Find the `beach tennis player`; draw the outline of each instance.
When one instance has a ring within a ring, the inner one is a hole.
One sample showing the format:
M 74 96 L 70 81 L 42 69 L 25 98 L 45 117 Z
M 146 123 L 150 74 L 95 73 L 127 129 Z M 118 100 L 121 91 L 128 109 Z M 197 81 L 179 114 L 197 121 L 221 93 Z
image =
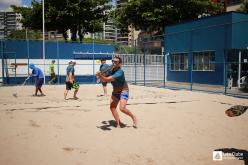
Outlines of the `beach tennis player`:
M 124 72 L 121 68 L 122 60 L 119 56 L 115 56 L 112 61 L 112 68 L 108 73 L 108 75 L 103 75 L 98 71 L 96 74 L 102 82 L 111 82 L 112 86 L 113 86 L 113 90 L 110 103 L 110 109 L 115 120 L 117 124 L 118 129 L 119 128 L 121 127 L 120 123 L 121 124 L 118 112 L 117 112 L 116 108 L 118 104 L 119 103 L 120 103 L 119 106 L 120 111 L 127 115 L 131 117 L 133 121 L 133 127 L 136 128 L 137 128 L 137 119 L 135 115 L 130 111 L 126 108 L 126 106 L 129 96 L 129 90 L 128 85 L 125 79 Z
M 41 95 L 39 96 L 45 96 L 45 95 L 42 91 L 42 89 L 41 89 L 44 82 L 44 75 L 40 68 L 36 67 L 35 65 L 31 63 L 30 65 L 29 63 L 29 68 L 32 69 L 32 74 L 30 74 L 30 77 L 35 77 L 35 94 L 32 96 L 38 96 L 37 92 L 38 94 L 38 90 L 39 91 Z
M 49 82 L 48 80 L 48 84 L 50 84 L 48 85 L 55 84 L 56 79 L 55 68 L 54 63 L 55 65 L 55 60 L 52 60 L 51 64 L 49 66 L 50 80 Z
M 74 74 L 75 70 L 74 66 L 76 65 L 76 61 L 75 60 L 71 60 L 73 61 L 70 61 L 66 71 L 67 71 L 66 82 L 66 89 L 64 93 L 64 99 L 66 100 L 67 95 L 69 90 L 71 90 L 71 88 L 74 88 L 74 90 L 75 88 L 73 97 L 76 101 L 78 99 L 77 94 L 77 93 L 79 89 L 79 85 L 75 80 L 75 76 Z
M 110 66 L 107 64 L 106 63 L 106 59 L 101 59 L 101 64 L 99 70 L 101 73 L 107 68 Z M 101 81 L 104 93 L 104 96 L 107 96 L 107 82 L 103 82 Z

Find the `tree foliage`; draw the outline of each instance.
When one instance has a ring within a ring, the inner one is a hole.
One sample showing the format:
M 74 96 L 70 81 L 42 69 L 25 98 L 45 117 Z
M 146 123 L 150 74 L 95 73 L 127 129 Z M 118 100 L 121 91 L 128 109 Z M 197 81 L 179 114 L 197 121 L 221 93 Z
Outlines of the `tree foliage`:
M 21 39 L 33 39 L 37 40 L 41 38 L 42 38 L 42 33 L 39 31 L 30 31 L 26 32 L 26 30 L 17 30 L 15 31 L 11 31 L 11 32 L 8 36 L 8 38 Z
M 198 16 L 203 14 L 207 14 L 211 15 L 219 13 L 223 11 L 223 5 L 214 3 L 210 0 L 152 0 L 131 0 L 121 7 L 116 9 L 112 14 L 112 17 L 115 21 L 116 25 L 124 31 L 128 30 L 127 29 L 128 25 L 132 25 L 138 30 L 142 30 L 147 32 L 156 31 L 163 31 L 163 28 L 165 25 L 177 23 L 184 21 L 193 19 L 198 18 Z
M 112 7 L 107 3 L 111 0 L 45 0 L 45 25 L 46 31 L 52 30 L 56 30 L 62 33 L 66 41 L 67 38 L 66 31 L 70 29 L 72 34 L 72 40 L 76 42 L 77 36 L 77 32 L 82 42 L 84 32 L 85 33 L 90 32 L 99 32 L 103 30 L 102 23 L 107 20 L 107 16 L 104 12 Z M 12 6 L 15 12 L 21 13 L 23 17 L 22 22 L 24 27 L 37 30 L 42 30 L 42 2 L 38 2 L 37 0 L 33 0 L 31 7 L 22 7 Z

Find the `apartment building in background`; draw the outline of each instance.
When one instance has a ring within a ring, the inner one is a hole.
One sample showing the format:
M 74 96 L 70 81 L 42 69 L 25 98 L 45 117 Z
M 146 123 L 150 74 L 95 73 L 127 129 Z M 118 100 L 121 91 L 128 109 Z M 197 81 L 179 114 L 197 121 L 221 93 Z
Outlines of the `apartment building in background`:
M 91 38 L 103 40 L 109 41 L 113 41 L 113 42 L 117 41 L 117 29 L 114 24 L 113 22 L 114 21 L 110 19 L 112 18 L 108 18 L 108 20 L 102 24 L 103 28 L 103 31 L 102 32 L 94 33 L 95 34 L 91 33 L 88 33 L 83 36 L 86 38 Z M 106 14 L 107 14 L 112 11 L 110 10 L 106 10 L 105 13 Z M 114 9 L 114 6 L 113 7 Z
M 137 39 L 140 32 L 141 31 L 137 31 L 132 25 L 129 25 L 128 28 L 128 32 L 124 33 L 121 32 L 120 29 L 117 29 L 117 42 L 123 45 L 131 47 L 134 47 L 135 43 L 136 38 Z M 126 3 L 129 1 L 127 0 L 116 0 L 116 8 L 120 8 L 121 7 Z
M 110 19 L 108 19 L 107 22 L 106 21 L 103 25 L 104 30 L 103 31 L 103 39 L 109 41 L 116 41 L 117 39 L 117 29 L 114 24 L 112 20 Z
M 107 21 L 108 22 L 103 23 L 103 32 L 99 33 L 93 33 L 95 34 L 89 33 L 85 34 L 84 37 L 87 38 L 92 38 L 99 39 L 116 42 L 126 46 L 130 46 L 134 45 L 134 38 L 138 38 L 137 37 L 133 35 L 136 35 L 136 33 L 132 26 L 129 26 L 128 29 L 130 32 L 131 33 L 126 32 L 126 33 L 121 32 L 121 30 L 116 27 L 111 19 L 110 17 Z M 128 0 L 116 0 L 114 4 L 112 4 L 113 6 L 113 8 L 118 8 L 128 2 Z M 105 11 L 107 13 L 111 11 Z
M 126 45 L 127 47 L 128 43 L 128 32 L 121 32 L 121 30 L 119 29 L 117 29 L 117 42 L 123 45 Z M 126 4 L 128 1 L 129 0 L 116 0 L 116 8 L 119 8 Z
M 0 12 L 0 39 L 8 38 L 6 37 L 12 32 L 10 31 L 18 30 L 22 30 L 22 23 L 21 25 L 20 21 L 22 17 L 21 14 L 13 12 Z

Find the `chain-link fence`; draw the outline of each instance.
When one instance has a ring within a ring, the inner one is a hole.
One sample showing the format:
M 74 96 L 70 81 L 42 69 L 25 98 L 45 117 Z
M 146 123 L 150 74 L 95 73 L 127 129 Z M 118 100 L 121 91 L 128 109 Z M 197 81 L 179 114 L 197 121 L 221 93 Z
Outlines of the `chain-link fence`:
M 46 42 L 46 52 L 50 52 L 42 59 L 42 55 L 36 56 L 41 49 L 41 42 L 37 45 L 33 43 L 28 45 L 25 41 L 25 46 L 19 44 L 20 49 L 26 49 L 20 57 L 19 49 L 12 51 L 3 47 L 5 41 L 1 41 L 1 55 L 2 59 L 1 66 L 1 74 L 2 81 L 6 84 L 15 84 L 22 83 L 29 73 L 28 64 L 33 63 L 45 71 L 47 82 L 50 78 L 48 73 L 52 59 L 55 59 L 55 72 L 57 76 L 57 84 L 63 84 L 65 80 L 66 70 L 68 63 L 71 59 L 76 59 L 77 63 L 76 68 L 75 66 L 77 81 L 81 83 L 96 83 L 95 72 L 99 69 L 100 63 L 99 59 L 103 57 L 107 58 L 107 63 L 111 65 L 111 59 L 114 54 L 119 54 L 123 61 L 122 67 L 125 72 L 125 76 L 127 81 L 132 84 L 157 87 L 163 88 L 178 89 L 194 90 L 234 95 L 244 97 L 248 97 L 248 49 L 221 49 L 217 44 L 217 50 L 204 48 L 201 50 L 194 50 L 194 42 L 189 42 L 185 43 L 181 40 L 180 44 L 184 44 L 188 51 L 182 50 L 175 50 L 164 49 L 164 45 L 171 46 L 173 38 L 177 42 L 177 38 L 181 39 L 179 33 L 177 33 L 164 35 L 171 40 L 166 40 L 160 35 L 141 39 L 136 41 L 133 48 L 128 48 L 118 44 L 118 48 L 112 45 L 115 49 L 107 49 L 103 51 L 105 48 L 93 43 L 89 44 L 87 48 L 82 46 L 82 42 L 77 44 L 56 42 L 54 43 Z M 196 36 L 203 32 L 196 32 L 193 30 L 187 34 L 183 33 L 183 36 Z M 72 50 L 72 53 L 68 53 L 68 49 Z M 171 35 L 175 36 L 170 38 Z M 31 80 L 29 83 L 32 84 Z
M 77 81 L 84 83 L 95 83 L 95 72 L 99 69 L 100 63 L 100 58 L 112 59 L 112 56 L 114 51 L 114 47 L 110 44 L 90 43 L 69 42 L 49 41 L 45 41 L 45 53 L 43 53 L 43 45 L 42 41 L 34 40 L 1 40 L 0 44 L 1 56 L 0 71 L 1 82 L 7 85 L 14 84 L 21 84 L 30 73 L 31 71 L 28 67 L 29 63 L 33 63 L 43 71 L 46 77 L 45 76 L 46 84 L 50 79 L 50 70 L 49 68 L 53 60 L 55 60 L 54 68 L 57 79 L 57 83 L 60 84 L 65 82 L 66 73 L 66 69 L 68 65 L 68 62 L 74 59 L 76 60 L 77 64 L 75 68 L 77 76 Z M 33 83 L 31 79 L 28 83 Z
M 167 59 L 166 65 L 167 71 L 165 86 L 169 88 L 195 90 L 236 95 L 242 97 L 248 97 L 247 88 L 248 64 L 247 61 L 248 57 L 247 52 L 248 41 L 246 36 L 248 33 L 247 29 L 248 25 L 248 21 L 246 17 L 240 16 L 238 15 L 231 20 L 228 14 L 221 17 L 214 17 L 210 19 L 201 19 L 194 22 L 189 22 L 167 27 L 164 37 L 165 41 L 165 52 Z

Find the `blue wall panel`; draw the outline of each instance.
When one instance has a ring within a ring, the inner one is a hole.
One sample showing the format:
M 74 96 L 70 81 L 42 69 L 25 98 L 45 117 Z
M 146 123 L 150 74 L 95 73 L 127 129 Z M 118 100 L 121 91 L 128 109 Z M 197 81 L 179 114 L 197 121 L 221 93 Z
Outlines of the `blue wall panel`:
M 112 53 L 114 52 L 114 48 L 112 45 L 108 44 L 85 44 L 79 43 L 51 42 L 47 41 L 45 44 L 45 53 L 46 59 L 73 59 L 74 57 L 74 52 L 79 52 L 84 53 L 89 52 L 94 53 L 92 52 L 99 53 Z M 4 50 L 5 54 L 9 54 L 9 58 L 13 58 L 20 59 L 27 59 L 28 57 L 31 59 L 43 59 L 43 45 L 42 41 L 38 41 L 12 40 L 8 40 L 4 41 Z M 14 52 L 12 53 L 6 53 L 8 52 Z
M 85 75 L 83 76 L 76 76 L 76 81 L 79 83 L 96 83 L 96 77 L 93 75 Z M 8 84 L 22 84 L 27 77 L 4 77 L 4 80 L 3 81 Z M 59 83 L 64 84 L 66 77 L 67 76 L 59 76 L 57 82 L 61 82 Z M 30 78 L 26 83 L 26 85 L 34 85 L 35 83 L 35 82 L 34 78 Z M 46 76 L 46 85 L 50 79 L 50 76 Z
M 181 33 L 169 34 L 165 36 L 165 48 L 166 52 L 179 52 L 177 53 L 182 52 L 188 52 L 190 48 L 190 33 L 188 32 L 183 32 L 185 33 Z
M 29 41 L 29 58 L 32 59 L 43 59 L 43 54 L 42 41 Z
M 232 42 L 232 48 L 237 49 L 246 49 L 248 46 L 248 17 L 246 21 L 247 22 L 237 23 L 233 24 L 232 29 L 232 39 L 231 44 Z
M 59 55 L 60 59 L 72 59 L 74 58 L 73 51 L 79 51 L 85 49 L 82 44 L 68 43 L 59 43 Z
M 14 52 L 14 53 L 15 54 L 17 59 L 24 59 L 28 58 L 28 55 L 27 42 L 23 40 L 24 41 L 19 41 L 17 42 L 13 40 L 6 40 L 4 43 L 3 41 L 4 45 L 4 52 L 5 52 L 7 56 L 4 57 L 7 58 L 16 58 L 11 55 L 12 56 L 8 56 L 10 55 L 9 51 L 10 52 Z M 14 54 L 12 53 L 11 54 Z
M 220 25 L 229 24 L 231 23 L 231 19 L 232 17 L 229 12 L 224 14 L 212 17 L 204 17 L 200 19 L 198 19 L 191 21 L 178 24 L 174 25 L 168 26 L 165 27 L 166 31 L 166 33 L 186 32 L 199 29 L 212 27 L 216 27 L 216 25 Z
M 231 44 L 232 42 L 232 48 L 237 49 L 243 49 L 247 48 L 248 44 L 248 18 L 247 14 L 233 14 L 232 17 L 232 23 L 233 21 L 232 30 L 232 39 Z
M 169 81 L 184 82 L 189 82 L 190 80 L 189 76 L 187 71 L 169 71 L 167 74 L 167 80 Z
M 80 57 L 79 59 L 93 59 L 93 56 L 98 59 L 104 57 L 108 59 L 112 59 L 112 54 L 114 51 L 114 46 L 107 44 L 89 44 L 75 43 L 55 42 L 47 41 L 45 44 L 45 59 L 74 59 L 75 53 L 79 53 Z M 43 59 L 43 41 L 34 41 L 28 40 L 30 41 L 20 40 L 6 40 L 2 42 L 4 45 L 3 54 L 5 59 Z M 83 83 L 95 83 L 96 79 L 92 71 L 92 75 L 77 75 L 76 78 L 78 82 Z M 3 81 L 9 84 L 18 84 L 23 83 L 26 77 L 17 76 L 19 77 L 3 77 Z M 65 76 L 58 76 L 58 82 L 63 83 L 65 80 Z M 98 54 L 100 53 L 111 53 L 110 57 L 105 54 Z M 33 80 L 30 80 L 29 84 L 33 84 Z M 83 55 L 88 52 L 95 54 L 89 54 Z M 46 82 L 51 78 L 46 77 Z
M 58 52 L 57 42 L 46 42 L 45 49 L 46 47 L 46 52 L 45 56 L 46 54 L 46 59 L 57 59 L 59 54 L 58 54 L 57 50 Z

